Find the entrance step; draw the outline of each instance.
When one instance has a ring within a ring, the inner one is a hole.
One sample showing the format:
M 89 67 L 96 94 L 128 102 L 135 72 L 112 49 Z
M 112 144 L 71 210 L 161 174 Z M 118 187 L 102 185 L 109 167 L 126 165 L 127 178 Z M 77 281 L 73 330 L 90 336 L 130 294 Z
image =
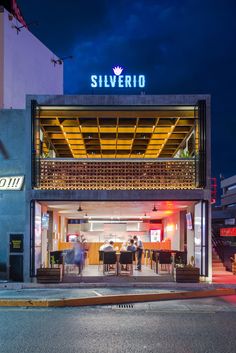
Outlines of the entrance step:
M 233 273 L 225 270 L 226 271 L 222 271 L 218 270 L 220 271 L 213 271 L 213 276 L 220 275 L 229 276 L 233 276 Z
M 214 278 L 214 275 L 221 275 L 226 276 L 233 273 L 226 271 L 226 269 L 224 265 L 218 255 L 214 249 L 212 251 L 212 273 Z
M 221 264 L 216 265 L 218 266 L 212 266 L 212 268 L 213 272 L 219 270 L 226 270 L 226 268 Z
M 146 283 L 167 282 L 173 282 L 174 280 L 173 276 L 169 275 L 144 276 L 115 276 L 111 275 L 103 276 L 83 276 L 69 275 L 65 275 L 63 279 L 63 283 L 123 283 L 127 282 Z

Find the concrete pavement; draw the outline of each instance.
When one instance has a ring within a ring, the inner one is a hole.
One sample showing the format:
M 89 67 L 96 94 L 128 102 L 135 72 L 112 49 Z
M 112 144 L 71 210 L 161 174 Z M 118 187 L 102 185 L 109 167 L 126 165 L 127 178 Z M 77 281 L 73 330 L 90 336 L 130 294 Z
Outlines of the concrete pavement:
M 69 306 L 73 306 L 119 304 L 168 300 L 199 298 L 232 295 L 236 295 L 236 286 L 228 286 L 203 284 L 181 284 L 173 283 L 172 287 L 169 283 L 164 285 L 162 283 L 153 287 L 153 283 L 149 286 L 146 284 L 142 286 L 138 285 L 127 286 L 106 286 L 102 285 L 92 286 L 60 286 L 52 287 L 52 285 L 45 286 L 21 283 L 21 284 L 14 283 L 14 285 L 9 283 L 5 289 L 2 282 L 0 289 L 0 306 L 52 306 L 56 307 Z

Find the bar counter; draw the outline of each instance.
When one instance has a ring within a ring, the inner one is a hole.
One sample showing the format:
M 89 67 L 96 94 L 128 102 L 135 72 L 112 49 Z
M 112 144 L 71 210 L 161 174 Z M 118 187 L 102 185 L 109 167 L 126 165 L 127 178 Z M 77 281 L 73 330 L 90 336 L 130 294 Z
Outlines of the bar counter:
M 88 249 L 88 261 L 87 263 L 91 265 L 98 265 L 99 263 L 99 250 L 103 242 L 87 242 L 86 245 Z M 145 250 L 149 249 L 152 250 L 170 250 L 171 248 L 171 243 L 170 239 L 167 239 L 161 242 L 143 242 L 144 251 Z M 73 248 L 74 243 L 64 242 L 60 242 L 58 248 L 58 250 L 62 250 L 71 249 Z M 115 242 L 114 245 L 114 249 L 119 249 L 116 251 L 119 251 L 122 245 L 122 242 Z M 144 259 L 144 253 L 143 255 L 143 261 Z

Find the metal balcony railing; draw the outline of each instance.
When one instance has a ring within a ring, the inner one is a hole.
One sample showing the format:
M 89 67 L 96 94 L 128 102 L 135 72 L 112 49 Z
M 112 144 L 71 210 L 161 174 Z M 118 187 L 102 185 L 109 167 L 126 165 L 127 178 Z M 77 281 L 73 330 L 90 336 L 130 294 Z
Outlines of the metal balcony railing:
M 59 159 L 40 159 L 36 162 L 38 166 L 37 171 L 35 188 L 46 190 L 163 190 L 196 189 L 196 163 L 194 159 L 163 159 L 153 160 L 147 159 L 143 160 L 139 159 L 129 159 L 124 160 L 114 159 Z

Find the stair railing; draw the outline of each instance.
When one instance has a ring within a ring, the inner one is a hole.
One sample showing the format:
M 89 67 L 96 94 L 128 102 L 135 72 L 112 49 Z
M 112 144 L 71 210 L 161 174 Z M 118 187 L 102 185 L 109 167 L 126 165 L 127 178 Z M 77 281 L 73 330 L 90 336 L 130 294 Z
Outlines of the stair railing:
M 223 241 L 221 236 L 219 235 L 219 231 L 215 230 L 217 229 L 212 229 L 212 244 L 216 252 L 223 263 L 224 263 L 224 245 L 225 247 L 224 241 Z

